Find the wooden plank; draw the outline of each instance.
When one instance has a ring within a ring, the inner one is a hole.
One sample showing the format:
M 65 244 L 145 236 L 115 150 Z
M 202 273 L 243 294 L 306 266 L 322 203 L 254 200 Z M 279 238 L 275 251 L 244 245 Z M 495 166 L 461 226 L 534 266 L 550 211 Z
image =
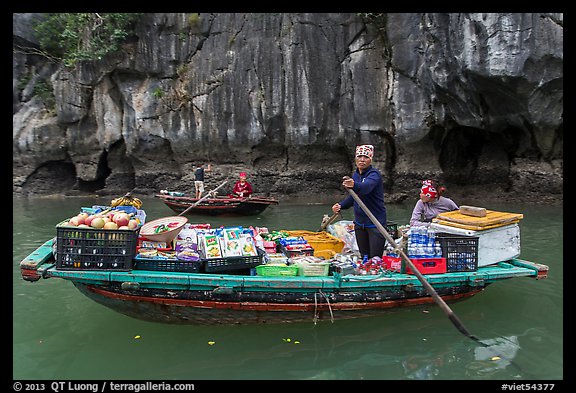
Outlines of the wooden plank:
M 20 266 L 29 269 L 36 269 L 43 264 L 53 258 L 52 248 L 53 244 L 56 240 L 56 238 L 47 241 L 42 245 L 35 250 L 20 262 Z

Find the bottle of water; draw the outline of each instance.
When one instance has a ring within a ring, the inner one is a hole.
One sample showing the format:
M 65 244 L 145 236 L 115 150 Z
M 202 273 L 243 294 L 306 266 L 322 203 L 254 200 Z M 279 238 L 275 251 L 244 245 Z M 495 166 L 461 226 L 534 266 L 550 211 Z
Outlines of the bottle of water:
M 414 258 L 416 253 L 416 243 L 410 241 L 407 247 L 407 251 L 409 259 L 410 258 Z
M 420 229 L 420 242 L 424 247 L 427 245 L 428 241 L 428 227 L 426 226 L 421 226 Z
M 414 227 L 410 229 L 410 234 L 409 239 L 408 250 L 410 258 L 417 258 L 418 256 L 418 247 L 420 243 L 420 227 L 416 226 L 414 226 Z
M 434 252 L 436 258 L 441 258 L 442 256 L 442 249 L 439 241 L 436 241 L 435 244 L 434 248 L 435 254 Z
M 427 237 L 428 235 L 428 244 L 433 247 L 435 246 L 436 235 L 436 231 L 432 228 L 428 228 Z
M 425 258 L 426 256 L 426 254 L 425 245 L 421 243 L 417 245 L 416 258 Z
M 433 258 L 435 255 L 435 250 L 433 245 L 429 242 L 428 242 L 425 247 L 424 246 L 426 258 Z
M 421 244 L 423 239 L 423 231 L 422 233 L 423 227 L 421 226 L 416 226 L 415 229 L 415 233 L 416 235 L 415 240 L 417 244 Z

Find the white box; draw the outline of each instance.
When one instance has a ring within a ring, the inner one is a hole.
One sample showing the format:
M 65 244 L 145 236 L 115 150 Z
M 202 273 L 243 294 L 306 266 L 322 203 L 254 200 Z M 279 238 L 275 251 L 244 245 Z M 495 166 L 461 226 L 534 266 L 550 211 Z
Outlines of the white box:
M 478 267 L 484 266 L 515 258 L 520 255 L 520 228 L 517 223 L 480 231 L 469 230 L 435 223 L 431 223 L 429 226 L 438 232 L 442 232 L 459 235 L 478 237 Z

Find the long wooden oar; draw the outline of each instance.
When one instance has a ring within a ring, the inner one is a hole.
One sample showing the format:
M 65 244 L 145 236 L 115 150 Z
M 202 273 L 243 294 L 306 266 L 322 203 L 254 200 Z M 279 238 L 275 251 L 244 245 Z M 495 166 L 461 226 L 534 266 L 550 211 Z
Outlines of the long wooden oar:
M 206 196 L 203 197 L 193 204 L 192 204 L 182 212 L 177 216 L 181 216 L 188 212 L 188 211 L 194 207 L 195 207 L 200 203 L 206 199 L 210 197 L 211 193 L 215 192 L 217 190 L 227 183 L 228 180 L 225 180 L 224 182 L 217 187 L 207 193 Z
M 427 291 L 458 330 L 466 336 L 476 341 L 481 343 L 479 339 L 470 333 L 452 310 L 438 294 L 431 285 L 418 270 L 402 249 L 398 248 L 393 238 L 371 212 L 364 203 L 352 189 L 346 187 L 346 189 L 382 234 L 389 243 L 394 246 L 397 252 L 407 264 Z

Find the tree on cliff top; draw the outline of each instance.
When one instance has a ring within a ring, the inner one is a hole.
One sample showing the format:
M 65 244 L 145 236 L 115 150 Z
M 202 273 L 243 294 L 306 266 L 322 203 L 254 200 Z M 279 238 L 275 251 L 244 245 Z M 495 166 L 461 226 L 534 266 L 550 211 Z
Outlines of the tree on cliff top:
M 125 42 L 132 33 L 135 22 L 139 19 L 142 14 L 136 13 L 53 13 L 46 14 L 44 19 L 37 23 L 34 28 L 41 47 L 45 51 L 47 56 L 61 61 L 67 66 L 73 66 L 78 60 L 99 60 L 107 54 L 115 52 L 121 49 L 121 44 Z

